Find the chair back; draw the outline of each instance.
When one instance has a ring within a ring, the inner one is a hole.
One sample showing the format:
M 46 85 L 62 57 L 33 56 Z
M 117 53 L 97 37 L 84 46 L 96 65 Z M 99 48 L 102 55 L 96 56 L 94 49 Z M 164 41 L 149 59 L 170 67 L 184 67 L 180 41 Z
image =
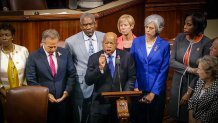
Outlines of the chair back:
M 46 123 L 47 119 L 48 97 L 48 89 L 47 87 L 37 86 L 24 86 L 20 87 L 11 89 L 7 92 L 6 98 L 7 102 L 6 105 L 6 109 L 7 123 Z
M 46 0 L 9 0 L 11 10 L 13 11 L 22 10 L 38 10 L 47 9 L 47 7 Z

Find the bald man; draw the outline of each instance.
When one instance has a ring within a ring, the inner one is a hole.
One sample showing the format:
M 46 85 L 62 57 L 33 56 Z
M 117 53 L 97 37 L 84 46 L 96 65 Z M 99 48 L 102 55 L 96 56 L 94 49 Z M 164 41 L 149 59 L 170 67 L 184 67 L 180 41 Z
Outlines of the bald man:
M 86 72 L 85 79 L 87 85 L 91 85 L 94 84 L 94 90 L 92 98 L 93 104 L 92 102 L 91 109 L 91 120 L 90 118 L 91 123 L 118 123 L 118 121 L 116 111 L 115 100 L 110 100 L 103 98 L 100 94 L 103 92 L 125 91 L 129 91 L 134 89 L 134 83 L 136 79 L 136 77 L 135 66 L 134 61 L 129 52 L 116 49 L 117 45 L 117 36 L 114 32 L 109 32 L 105 34 L 102 44 L 103 48 L 104 49 L 90 56 L 88 63 L 88 68 Z M 119 74 L 118 71 L 118 66 L 119 68 Z
M 218 37 L 217 37 L 213 39 L 213 42 L 211 47 L 210 48 L 210 55 L 213 56 L 218 57 Z

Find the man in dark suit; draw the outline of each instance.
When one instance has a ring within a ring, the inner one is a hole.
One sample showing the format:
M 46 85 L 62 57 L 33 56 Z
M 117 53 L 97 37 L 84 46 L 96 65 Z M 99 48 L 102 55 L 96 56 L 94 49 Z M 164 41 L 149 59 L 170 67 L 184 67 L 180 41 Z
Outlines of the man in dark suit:
M 52 29 L 48 29 L 43 32 L 42 36 L 42 40 L 43 46 L 36 51 L 30 54 L 28 60 L 26 68 L 26 77 L 28 85 L 36 85 L 45 86 L 49 88 L 49 93 L 48 98 L 49 96 L 48 113 L 48 123 L 65 123 L 66 121 L 66 110 L 67 98 L 69 95 L 72 89 L 73 83 L 75 83 L 76 79 L 77 76 L 75 67 L 70 53 L 68 50 L 58 47 L 57 46 L 59 39 L 59 35 L 57 31 Z
M 85 77 L 85 81 L 87 85 L 91 85 L 94 84 L 94 89 L 92 97 L 91 114 L 91 123 L 109 123 L 114 122 L 112 123 L 118 122 L 118 120 L 116 114 L 115 100 L 106 99 L 100 95 L 103 92 L 126 91 L 133 90 L 136 77 L 135 66 L 134 61 L 130 54 L 128 52 L 117 49 L 116 50 L 117 44 L 117 36 L 114 32 L 109 32 L 105 34 L 102 44 L 103 44 L 103 50 L 100 51 L 90 56 L 88 63 L 88 66 Z M 114 65 L 119 62 L 120 65 Z M 119 68 L 119 74 L 118 71 L 118 66 Z

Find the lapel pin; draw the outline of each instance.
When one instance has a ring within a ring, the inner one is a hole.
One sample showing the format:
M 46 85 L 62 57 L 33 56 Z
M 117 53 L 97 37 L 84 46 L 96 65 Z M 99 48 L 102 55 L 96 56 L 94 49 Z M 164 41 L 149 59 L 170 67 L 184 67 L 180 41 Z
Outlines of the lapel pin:
M 59 52 L 57 52 L 58 56 L 59 56 L 63 55 Z
M 157 44 L 154 49 L 155 53 L 156 52 L 158 48 Z
M 199 49 L 201 48 L 197 48 L 197 51 L 201 50 Z

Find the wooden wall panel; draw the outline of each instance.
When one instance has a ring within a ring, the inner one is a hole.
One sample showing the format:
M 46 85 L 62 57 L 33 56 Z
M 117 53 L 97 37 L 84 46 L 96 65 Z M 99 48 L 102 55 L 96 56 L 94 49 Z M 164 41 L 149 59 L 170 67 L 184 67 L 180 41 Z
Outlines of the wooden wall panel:
M 111 13 L 110 15 L 107 15 L 98 19 L 98 30 L 106 32 L 113 31 L 119 36 L 121 35 L 118 30 L 117 27 L 117 22 L 120 16 L 124 14 L 128 14 L 132 15 L 135 21 L 136 21 L 135 26 L 133 32 L 136 36 L 139 36 L 144 34 L 144 4 L 139 4 L 141 5 L 137 5 L 129 7 L 126 8 L 125 11 L 120 10 L 115 13 Z
M 61 14 L 39 15 L 31 15 L 9 16 L 0 16 L 0 23 L 4 21 L 8 21 L 12 23 L 16 29 L 16 33 L 14 43 L 22 45 L 27 47 L 30 53 L 40 47 L 41 37 L 42 32 L 47 29 L 52 28 L 57 30 L 60 34 L 60 40 L 64 41 L 64 40 L 70 36 L 79 32 L 80 30 L 80 25 L 79 18 L 82 12 L 78 13 L 80 14 Z M 130 14 L 134 17 L 136 22 L 136 26 L 133 32 L 137 35 L 141 35 L 144 31 L 144 27 L 140 25 L 143 25 L 144 15 L 144 0 L 127 0 L 130 2 L 126 4 L 126 0 L 121 0 L 125 3 L 121 5 L 116 7 L 112 7 L 95 13 L 93 11 L 93 13 L 96 17 L 97 22 L 98 26 L 97 30 L 104 32 L 106 32 L 111 31 L 117 33 L 119 35 L 117 28 L 117 21 L 119 17 L 123 14 Z M 66 9 L 62 11 L 72 11 L 70 10 L 66 10 Z M 56 10 L 54 11 L 58 11 L 60 10 Z M 19 13 L 21 12 L 16 12 Z
M 13 22 L 12 20 L 11 24 L 15 27 L 16 31 L 16 33 L 14 41 L 14 43 L 22 45 L 27 47 L 30 52 L 31 52 L 35 50 L 40 47 L 41 40 L 42 36 L 41 36 L 43 31 L 50 28 L 55 29 L 59 32 L 60 36 L 60 40 L 64 40 L 68 37 L 80 31 L 80 27 L 79 22 L 78 20 L 61 20 L 63 21 L 56 20 L 52 21 L 48 20 L 49 21 L 25 21 L 27 22 L 19 21 Z
M 194 1 L 186 0 L 167 0 L 163 2 L 160 0 L 145 0 L 145 17 L 146 17 L 151 14 L 160 14 L 165 20 L 165 27 L 162 33 L 161 34 L 162 37 L 166 39 L 171 39 L 175 38 L 177 34 L 183 31 L 183 28 L 185 16 L 187 13 L 194 12 L 204 12 L 205 10 L 205 4 L 206 4 L 205 0 L 192 0 Z

